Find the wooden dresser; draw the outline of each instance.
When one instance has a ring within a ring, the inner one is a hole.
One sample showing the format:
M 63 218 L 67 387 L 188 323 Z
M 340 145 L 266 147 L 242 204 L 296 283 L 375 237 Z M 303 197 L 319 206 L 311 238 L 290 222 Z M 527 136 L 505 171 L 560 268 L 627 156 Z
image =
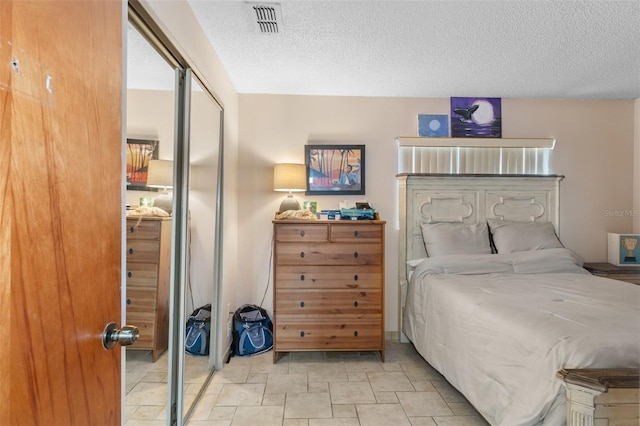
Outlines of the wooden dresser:
M 384 362 L 384 249 L 385 221 L 375 220 L 302 221 L 298 220 L 274 220 L 274 363 L 279 352 L 306 351 L 379 351 Z
M 618 266 L 607 263 L 586 263 L 582 266 L 594 275 L 605 277 L 640 285 L 640 266 Z
M 171 241 L 171 218 L 149 217 L 127 218 L 126 267 L 126 320 L 127 324 L 137 326 L 140 333 L 139 339 L 132 345 L 126 348 L 133 350 L 151 350 L 153 361 L 157 360 L 161 353 L 167 349 L 168 342 L 170 263 Z

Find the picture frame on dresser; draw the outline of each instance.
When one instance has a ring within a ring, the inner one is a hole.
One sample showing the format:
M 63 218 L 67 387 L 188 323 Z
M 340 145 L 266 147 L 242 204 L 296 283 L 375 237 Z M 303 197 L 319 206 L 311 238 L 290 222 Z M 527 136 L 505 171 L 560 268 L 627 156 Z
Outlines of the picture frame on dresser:
M 306 195 L 365 195 L 365 145 L 305 145 L 305 164 L 307 168 L 307 182 Z

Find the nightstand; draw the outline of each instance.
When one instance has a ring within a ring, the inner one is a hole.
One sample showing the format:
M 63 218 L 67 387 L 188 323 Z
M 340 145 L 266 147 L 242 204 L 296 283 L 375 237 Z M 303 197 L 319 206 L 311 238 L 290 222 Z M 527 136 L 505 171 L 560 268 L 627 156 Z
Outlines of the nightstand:
M 594 275 L 618 280 L 640 285 L 640 267 L 636 266 L 618 266 L 607 263 L 586 263 L 582 266 Z

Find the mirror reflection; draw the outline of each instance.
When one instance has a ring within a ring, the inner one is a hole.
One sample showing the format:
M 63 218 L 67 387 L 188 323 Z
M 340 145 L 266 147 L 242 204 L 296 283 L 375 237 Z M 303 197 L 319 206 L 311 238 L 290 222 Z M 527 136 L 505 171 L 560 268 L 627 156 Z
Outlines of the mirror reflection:
M 171 233 L 172 188 L 176 106 L 175 79 L 174 69 L 140 34 L 133 26 L 129 25 L 127 41 L 127 73 L 126 174 L 127 178 L 126 265 L 126 322 L 140 328 L 140 339 L 126 350 L 126 363 L 123 423 L 132 420 L 156 421 L 165 425 L 169 411 L 167 407 L 169 390 L 168 367 L 173 361 L 168 351 L 169 321 L 185 331 L 185 349 L 182 386 L 172 384 L 182 391 L 183 414 L 188 417 L 213 369 L 213 352 L 210 347 L 211 336 L 207 336 L 204 345 L 188 338 L 187 325 L 191 314 L 210 311 L 214 292 L 217 184 L 218 177 L 221 109 L 195 80 L 191 83 L 189 149 L 188 233 L 181 238 L 186 239 L 188 254 L 186 282 L 175 284 L 184 286 L 184 318 L 169 318 L 169 300 L 172 271 L 171 245 L 179 243 Z

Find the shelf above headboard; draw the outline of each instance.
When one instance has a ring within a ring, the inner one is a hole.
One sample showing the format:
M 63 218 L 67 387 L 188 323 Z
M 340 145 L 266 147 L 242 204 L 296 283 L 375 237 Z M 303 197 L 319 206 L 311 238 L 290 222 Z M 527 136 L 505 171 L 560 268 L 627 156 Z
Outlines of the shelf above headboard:
M 556 139 L 552 138 L 451 138 L 397 137 L 398 173 L 438 173 L 467 174 L 471 173 L 492 174 L 515 174 L 519 175 L 534 174 L 550 174 L 550 155 L 556 144 Z
M 543 148 L 554 149 L 556 144 L 556 138 L 473 138 L 451 137 L 396 137 L 399 146 L 412 147 L 463 147 L 492 148 Z

